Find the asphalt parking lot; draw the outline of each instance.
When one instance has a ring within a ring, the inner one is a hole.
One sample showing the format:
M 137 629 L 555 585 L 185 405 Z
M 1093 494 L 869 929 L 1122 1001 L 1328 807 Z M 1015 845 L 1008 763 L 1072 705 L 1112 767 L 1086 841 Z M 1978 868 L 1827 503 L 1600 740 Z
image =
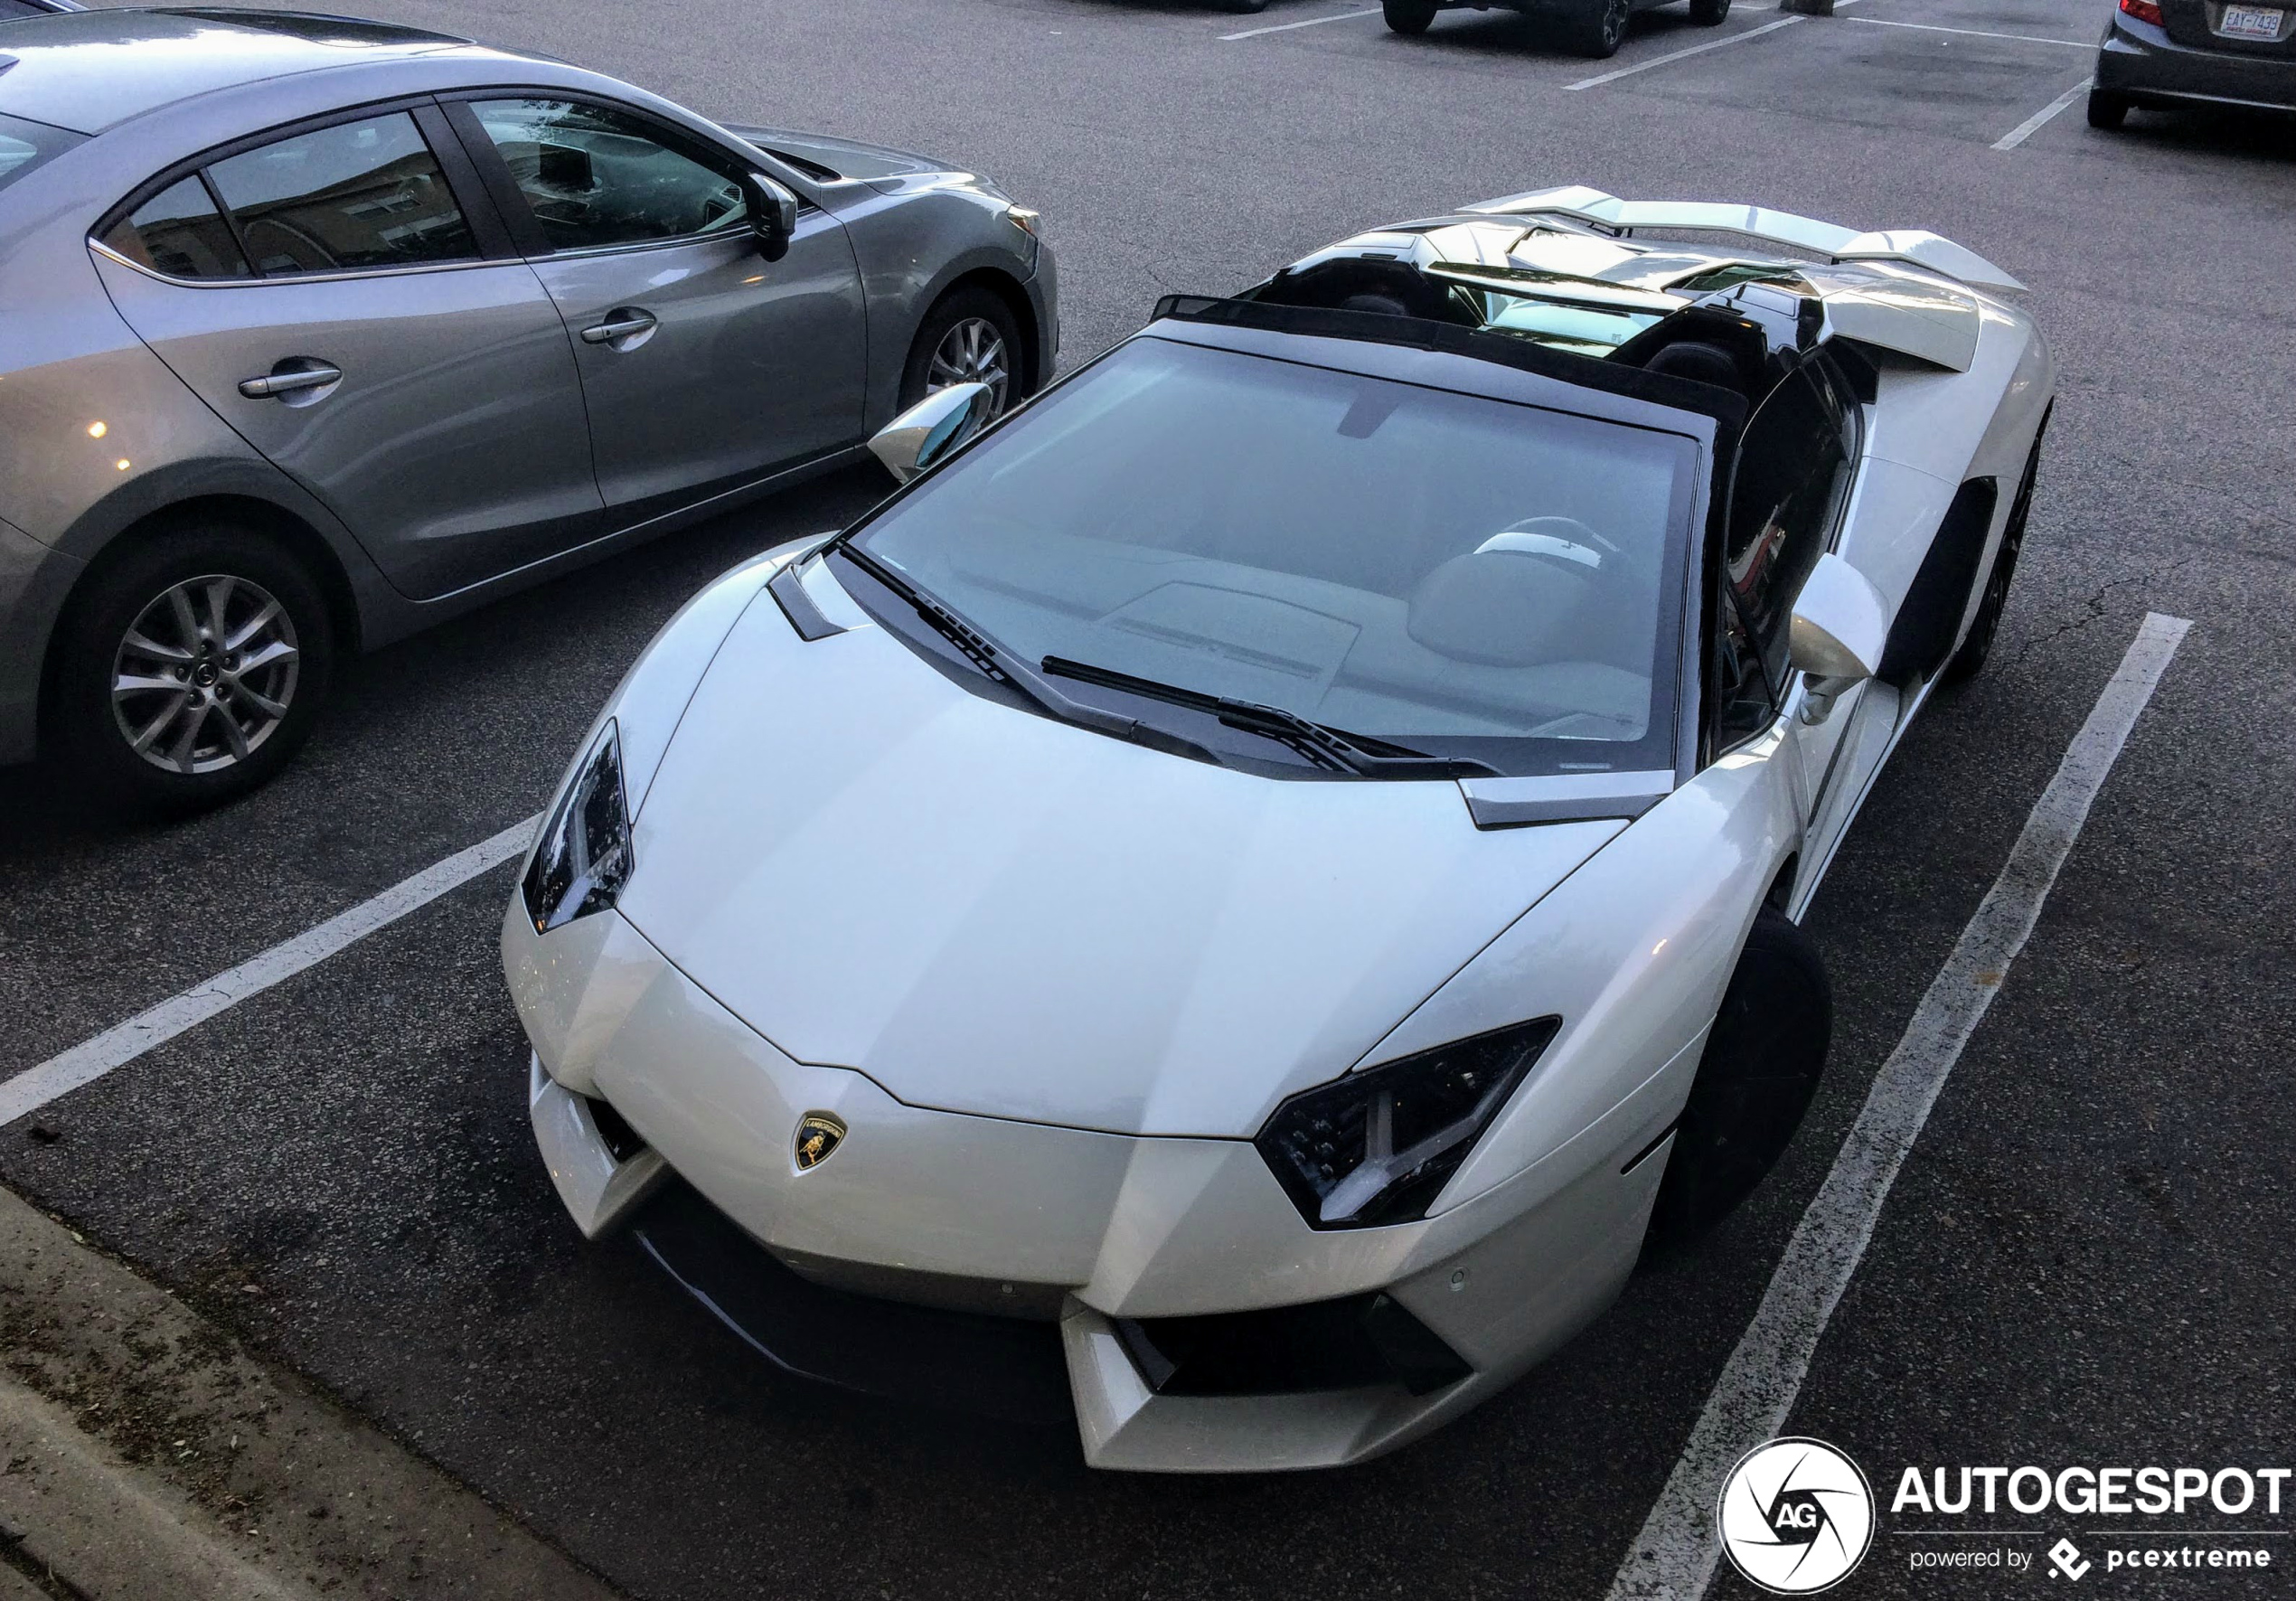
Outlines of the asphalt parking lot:
M 1868 1093 L 2149 613 L 2190 620 L 2024 946 L 1922 1130 L 1786 1417 L 1892 1483 L 1901 1464 L 2283 1462 L 2296 1413 L 2289 1049 L 2295 1033 L 2296 641 L 2296 342 L 2288 291 L 2296 124 L 2137 113 L 2121 135 L 2089 130 L 2075 99 L 2103 14 L 2098 0 L 1856 0 L 1824 20 L 1740 7 L 1719 31 L 1649 14 L 1611 62 L 1567 58 L 1509 14 L 1446 14 L 1422 40 L 1394 38 L 1360 2 L 1287 0 L 1247 17 L 1172 0 L 670 0 L 640 12 L 597 0 L 362 0 L 373 14 L 537 48 L 611 71 L 715 115 L 946 153 L 1040 210 L 1060 256 L 1067 361 L 1121 337 L 1163 292 L 1230 289 L 1357 227 L 1516 190 L 1580 181 L 1627 196 L 1743 199 L 1866 227 L 1931 227 L 2023 278 L 2063 371 L 2023 564 L 1991 667 L 1915 727 L 1852 833 L 1808 919 L 1835 976 L 1837 1027 L 1828 1083 L 1782 1170 L 1702 1249 L 1642 1275 L 1596 1327 L 1480 1413 L 1370 1466 L 1318 1476 L 1185 1481 L 1088 1474 L 1071 1437 L 828 1394 L 772 1374 L 624 1242 L 585 1247 L 553 1197 L 525 1124 L 525 1055 L 494 948 L 510 871 L 500 868 L 0 1131 L 0 1179 L 226 1319 L 635 1596 L 1602 1596 L 1618 1573 Z M 44 774 L 0 773 L 0 1082 L 530 815 L 623 668 L 688 594 L 748 553 L 847 520 L 886 485 L 856 469 L 560 581 L 367 659 L 297 764 L 268 789 L 220 814 L 163 829 L 91 824 Z M 1890 1519 L 1849 1594 L 1988 1596 L 2046 1581 L 1914 1571 L 1924 1521 Z M 2296 1508 L 2271 1517 L 2196 1512 L 2179 1529 L 2251 1529 L 2280 1564 L 2265 1573 L 2146 1576 L 2147 1594 L 2285 1595 Z M 2068 1529 L 2063 1517 L 2003 1515 L 2004 1537 L 2036 1555 Z

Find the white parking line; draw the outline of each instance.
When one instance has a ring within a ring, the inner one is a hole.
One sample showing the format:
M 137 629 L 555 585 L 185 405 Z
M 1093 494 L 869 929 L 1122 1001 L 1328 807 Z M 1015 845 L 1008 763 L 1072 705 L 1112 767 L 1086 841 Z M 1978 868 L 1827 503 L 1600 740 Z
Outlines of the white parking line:
M 1380 8 L 1374 8 L 1353 11 L 1247 30 L 1217 36 L 1222 42 L 1230 42 L 1344 20 L 1380 14 Z
M 1734 45 L 1804 21 L 1802 14 L 1793 14 L 1727 37 L 1666 53 L 1565 86 L 1570 91 L 1582 90 L 1604 84 L 1684 59 Z
M 2094 41 L 2065 40 L 2053 37 L 2000 33 L 1890 20 L 1863 14 L 1847 19 L 1862 24 L 1979 38 L 2047 44 L 2084 51 L 2094 51 L 2097 47 Z
M 39 1109 L 250 997 L 311 966 L 506 861 L 522 854 L 541 820 L 538 814 L 444 860 L 369 899 L 0 1084 L 0 1125 Z
M 2022 122 L 1990 146 L 1995 150 L 2005 151 L 2016 148 L 2038 129 L 2084 95 L 2093 84 L 2094 79 L 2085 78 Z
M 2185 620 L 2150 613 L 2028 821 L 1999 875 L 1880 1071 L 1832 1169 L 1796 1229 L 1751 1324 L 1736 1345 L 1655 1506 L 1614 1580 L 1610 1601 L 1695 1601 L 1706 1592 L 1719 1558 L 1713 1520 L 1723 1476 L 1746 1452 L 1779 1434 L 1798 1394 L 1820 1337 L 1860 1260 L 1887 1193 L 1957 1059 L 2037 923 L 2042 906 L 2126 739 L 2190 625 Z

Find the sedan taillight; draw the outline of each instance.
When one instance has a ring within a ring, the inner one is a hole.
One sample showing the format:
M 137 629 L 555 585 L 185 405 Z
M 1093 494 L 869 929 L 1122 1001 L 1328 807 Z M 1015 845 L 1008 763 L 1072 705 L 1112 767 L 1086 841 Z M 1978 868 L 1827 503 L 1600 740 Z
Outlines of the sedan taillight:
M 2165 25 L 2160 5 L 2154 0 L 2119 0 L 2119 9 L 2124 14 L 2157 26 Z

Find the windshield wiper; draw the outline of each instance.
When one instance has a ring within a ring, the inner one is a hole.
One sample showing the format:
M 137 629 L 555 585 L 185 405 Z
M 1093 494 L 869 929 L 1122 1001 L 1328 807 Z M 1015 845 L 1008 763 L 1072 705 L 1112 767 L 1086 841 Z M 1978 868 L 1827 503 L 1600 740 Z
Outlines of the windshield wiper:
M 951 607 L 919 589 L 892 568 L 849 542 L 834 551 L 917 611 L 921 620 L 947 641 L 987 678 L 1011 688 L 1057 718 L 1137 743 L 1143 743 L 1216 763 L 1218 758 L 1205 748 L 1160 730 L 1144 729 L 1137 720 L 1069 696 L 1023 659 L 1008 651 Z
M 1225 725 L 1257 734 L 1287 746 L 1313 766 L 1360 777 L 1441 778 L 1502 776 L 1499 769 L 1476 758 L 1435 756 L 1319 723 L 1286 710 L 1164 683 L 1107 668 L 1049 655 L 1040 663 L 1044 673 L 1078 680 L 1214 714 Z

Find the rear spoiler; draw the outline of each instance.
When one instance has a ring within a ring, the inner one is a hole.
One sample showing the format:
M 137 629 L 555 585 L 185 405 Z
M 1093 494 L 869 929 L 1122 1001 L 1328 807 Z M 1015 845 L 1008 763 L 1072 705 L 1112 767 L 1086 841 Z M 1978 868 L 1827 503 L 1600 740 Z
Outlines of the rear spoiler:
M 1924 268 L 1980 289 L 2022 290 L 2024 284 L 1971 250 L 1933 233 L 1921 231 L 1857 231 L 1841 226 L 1766 208 L 1716 202 L 1624 201 L 1581 184 L 1505 196 L 1460 208 L 1464 214 L 1560 215 L 1620 233 L 1642 229 L 1725 231 L 1745 235 L 1821 256 L 1833 261 L 1892 260 Z

